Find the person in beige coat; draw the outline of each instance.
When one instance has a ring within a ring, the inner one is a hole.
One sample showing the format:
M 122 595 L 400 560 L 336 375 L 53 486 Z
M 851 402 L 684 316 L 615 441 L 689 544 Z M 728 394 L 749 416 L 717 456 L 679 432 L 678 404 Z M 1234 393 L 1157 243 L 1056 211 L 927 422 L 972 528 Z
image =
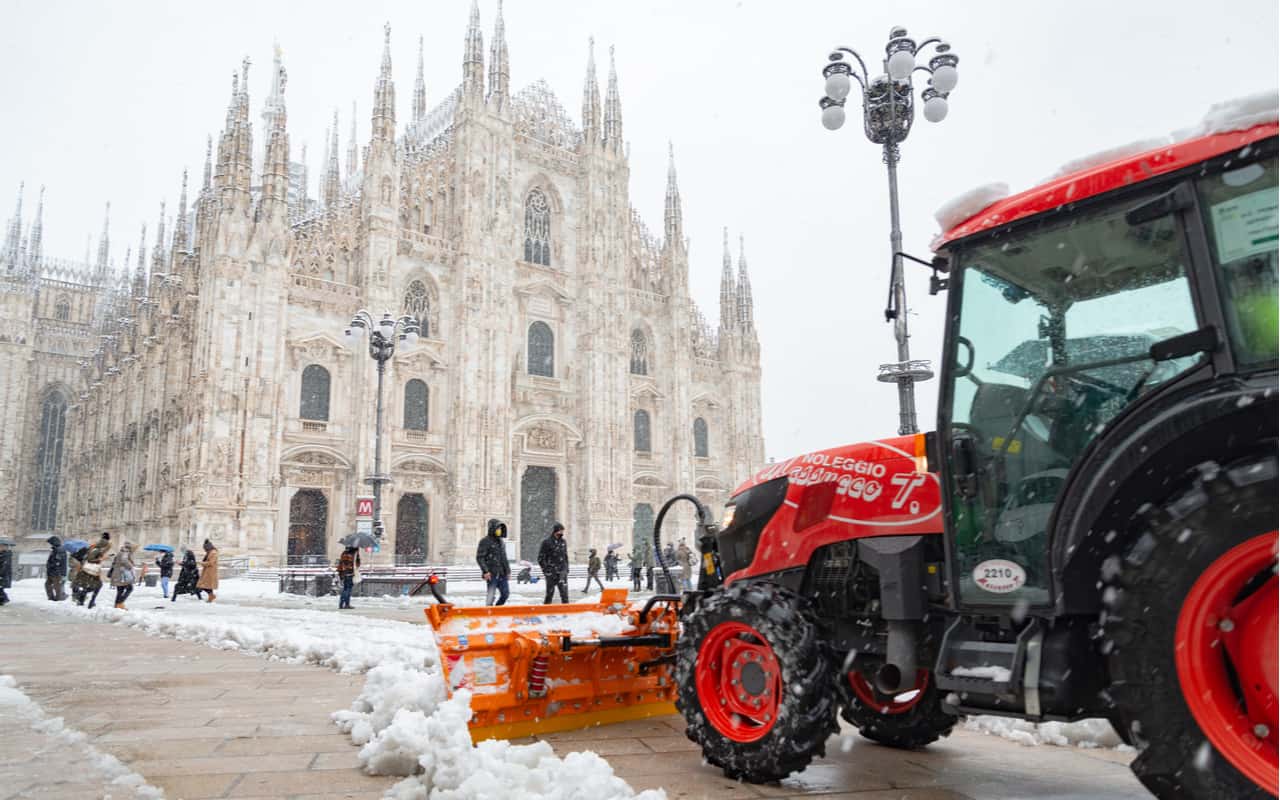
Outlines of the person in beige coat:
M 205 554 L 203 559 L 201 575 L 197 583 L 197 589 L 209 592 L 207 602 L 212 603 L 216 599 L 215 592 L 219 585 L 218 574 L 218 552 L 212 542 L 206 539 L 203 544 Z

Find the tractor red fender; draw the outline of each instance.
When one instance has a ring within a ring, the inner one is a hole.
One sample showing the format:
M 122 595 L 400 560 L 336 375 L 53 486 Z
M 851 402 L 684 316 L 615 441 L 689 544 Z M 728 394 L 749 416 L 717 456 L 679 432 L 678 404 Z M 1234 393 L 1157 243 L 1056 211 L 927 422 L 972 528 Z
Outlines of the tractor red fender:
M 751 564 L 729 575 L 725 583 L 806 565 L 817 548 L 836 542 L 871 537 L 942 533 L 940 480 L 926 468 L 924 434 L 916 434 L 848 445 L 797 456 L 764 468 L 738 487 L 734 496 L 754 486 L 786 475 L 789 481 L 785 500 L 763 529 Z

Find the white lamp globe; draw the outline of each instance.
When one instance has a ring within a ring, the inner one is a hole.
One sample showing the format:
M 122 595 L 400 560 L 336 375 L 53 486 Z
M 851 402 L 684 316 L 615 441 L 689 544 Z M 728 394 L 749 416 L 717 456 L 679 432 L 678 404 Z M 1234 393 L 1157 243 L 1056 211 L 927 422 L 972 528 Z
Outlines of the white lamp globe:
M 949 65 L 943 65 L 936 68 L 932 74 L 932 85 L 940 92 L 947 93 L 954 90 L 958 82 L 958 71 L 955 66 Z
M 844 108 L 838 105 L 832 105 L 822 110 L 822 123 L 825 128 L 832 131 L 840 129 L 843 125 L 846 118 L 846 114 Z
M 902 80 L 907 78 L 911 73 L 915 66 L 915 58 L 913 53 L 908 50 L 898 50 L 889 57 L 887 66 L 889 74 L 894 80 Z
M 942 121 L 946 116 L 948 112 L 948 104 L 945 98 L 935 96 L 925 101 L 923 108 L 923 116 L 930 122 L 936 123 Z
M 411 329 L 406 334 L 406 339 L 410 346 L 415 345 L 419 341 L 420 335 L 416 329 Z
M 836 72 L 829 76 L 825 83 L 825 92 L 827 96 L 835 100 L 843 100 L 848 96 L 851 90 L 851 81 L 848 73 Z

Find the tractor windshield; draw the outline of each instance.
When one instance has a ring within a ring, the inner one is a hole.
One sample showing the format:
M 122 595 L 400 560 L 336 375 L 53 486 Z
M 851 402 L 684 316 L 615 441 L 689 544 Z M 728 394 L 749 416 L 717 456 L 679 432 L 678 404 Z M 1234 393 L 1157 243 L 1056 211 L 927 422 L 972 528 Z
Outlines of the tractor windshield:
M 1197 356 L 1157 364 L 1147 356 L 1151 344 L 1197 328 L 1181 229 L 1173 214 L 1133 225 L 1125 219 L 1133 202 L 1085 213 L 1020 234 L 1006 236 L 958 253 L 960 312 L 952 338 L 956 348 L 949 392 L 953 472 L 951 489 L 958 583 L 964 604 L 1048 603 L 1047 524 L 1069 469 L 1092 439 L 1134 399 L 1194 364 Z

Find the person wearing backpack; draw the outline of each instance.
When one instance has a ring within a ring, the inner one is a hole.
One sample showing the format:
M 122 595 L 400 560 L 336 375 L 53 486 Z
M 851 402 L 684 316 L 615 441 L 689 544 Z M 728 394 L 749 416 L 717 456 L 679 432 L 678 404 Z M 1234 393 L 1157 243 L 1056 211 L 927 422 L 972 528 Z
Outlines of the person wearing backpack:
M 351 609 L 350 600 L 354 585 L 355 575 L 361 563 L 358 548 L 354 546 L 348 546 L 338 559 L 336 570 L 341 582 L 341 591 L 339 601 L 339 609 Z

